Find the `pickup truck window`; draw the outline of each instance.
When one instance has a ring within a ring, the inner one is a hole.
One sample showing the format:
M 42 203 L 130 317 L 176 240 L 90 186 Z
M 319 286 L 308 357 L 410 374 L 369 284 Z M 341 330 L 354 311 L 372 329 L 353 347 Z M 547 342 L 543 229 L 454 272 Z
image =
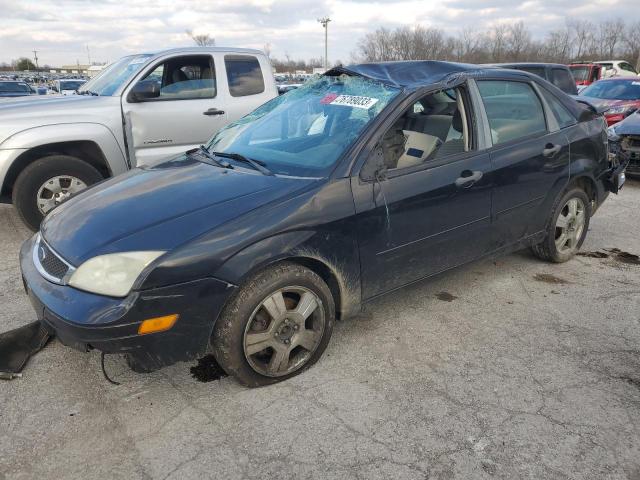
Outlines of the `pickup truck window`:
M 229 88 L 231 96 L 238 97 L 258 94 L 264 92 L 265 88 L 264 81 L 261 68 L 257 58 L 253 56 L 243 55 L 225 55 L 225 64 Z
M 211 55 L 192 55 L 182 57 L 172 58 L 158 65 L 140 81 L 156 81 L 159 88 L 159 100 L 179 100 L 203 98 L 214 98 L 216 94 L 215 70 Z
M 546 132 L 546 122 L 542 105 L 540 100 L 530 85 L 523 82 L 481 80 L 477 82 L 484 105 L 491 130 L 493 144 L 498 145 L 532 135 Z

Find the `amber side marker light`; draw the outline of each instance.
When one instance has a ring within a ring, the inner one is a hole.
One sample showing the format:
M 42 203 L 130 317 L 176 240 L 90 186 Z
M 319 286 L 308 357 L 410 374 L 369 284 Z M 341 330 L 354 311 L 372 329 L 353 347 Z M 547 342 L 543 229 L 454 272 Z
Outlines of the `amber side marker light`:
M 138 334 L 141 335 L 160 332 L 168 330 L 173 327 L 173 326 L 180 316 L 177 314 L 174 314 L 165 316 L 148 319 L 141 323 L 138 329 Z

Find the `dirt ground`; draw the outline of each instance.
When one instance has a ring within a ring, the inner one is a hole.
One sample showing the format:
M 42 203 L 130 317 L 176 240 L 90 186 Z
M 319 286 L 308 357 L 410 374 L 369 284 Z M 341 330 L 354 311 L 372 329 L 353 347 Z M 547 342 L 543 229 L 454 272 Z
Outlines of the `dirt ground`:
M 192 364 L 182 363 L 148 375 L 133 374 L 119 357 L 107 358 L 107 370 L 122 385 L 114 387 L 103 379 L 97 353 L 82 354 L 54 342 L 29 362 L 22 379 L 0 383 L 0 478 L 159 479 L 221 478 L 414 479 L 522 478 L 543 479 L 640 479 L 640 266 L 633 254 L 640 254 L 640 183 L 629 182 L 619 197 L 612 196 L 593 219 L 583 255 L 563 265 L 545 264 L 523 251 L 496 261 L 481 261 L 375 301 L 360 316 L 339 323 L 323 360 L 302 375 L 278 385 L 255 390 L 243 388 L 230 378 L 204 383 L 190 376 Z M 0 332 L 35 320 L 21 284 L 17 257 L 19 245 L 28 235 L 10 206 L 0 205 Z

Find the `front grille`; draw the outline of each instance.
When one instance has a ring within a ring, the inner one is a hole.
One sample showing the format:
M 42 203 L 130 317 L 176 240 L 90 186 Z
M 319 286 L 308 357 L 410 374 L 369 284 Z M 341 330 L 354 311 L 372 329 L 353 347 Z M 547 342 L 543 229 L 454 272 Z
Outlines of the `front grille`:
M 72 267 L 63 260 L 43 241 L 39 236 L 34 247 L 34 262 L 37 268 L 44 277 L 51 281 L 58 283 L 62 283 L 64 278 L 69 272 Z

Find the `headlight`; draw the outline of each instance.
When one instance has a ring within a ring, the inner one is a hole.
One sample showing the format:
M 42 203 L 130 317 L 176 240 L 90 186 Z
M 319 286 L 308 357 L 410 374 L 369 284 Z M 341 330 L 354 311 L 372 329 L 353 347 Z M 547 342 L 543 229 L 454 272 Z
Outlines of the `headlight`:
M 615 125 L 608 128 L 607 127 L 607 132 L 608 140 L 611 141 L 615 142 L 620 140 L 620 136 L 616 134 L 615 126 L 616 127 Z
M 95 257 L 84 262 L 72 275 L 68 284 L 78 289 L 98 294 L 116 297 L 125 297 L 130 291 L 137 278 L 148 265 L 164 253 L 164 251 L 141 251 L 137 252 L 126 252 L 110 254 Z

